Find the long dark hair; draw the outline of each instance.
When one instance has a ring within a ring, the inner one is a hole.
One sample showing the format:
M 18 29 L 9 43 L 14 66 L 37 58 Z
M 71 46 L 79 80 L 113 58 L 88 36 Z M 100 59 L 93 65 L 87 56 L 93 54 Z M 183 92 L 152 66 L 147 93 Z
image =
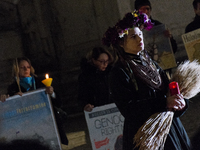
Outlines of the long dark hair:
M 95 47 L 92 49 L 93 50 L 89 52 L 86 57 L 88 61 L 88 62 L 92 62 L 92 58 L 93 59 L 97 60 L 98 59 L 100 55 L 104 53 L 108 55 L 110 63 L 111 65 L 113 61 L 113 57 L 111 53 L 107 50 L 101 47 Z

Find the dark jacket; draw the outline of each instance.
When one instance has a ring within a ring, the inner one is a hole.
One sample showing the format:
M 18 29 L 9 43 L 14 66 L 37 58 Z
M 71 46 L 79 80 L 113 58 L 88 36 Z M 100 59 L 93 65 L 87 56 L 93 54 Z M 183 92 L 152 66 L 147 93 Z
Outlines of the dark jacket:
M 105 71 L 100 71 L 93 65 L 89 63 L 88 63 L 86 59 L 82 59 L 81 64 L 81 73 L 79 76 L 78 80 L 79 84 L 79 88 L 78 99 L 82 108 L 84 108 L 85 105 L 90 104 L 94 105 L 96 108 L 96 106 L 100 106 L 114 102 L 110 99 L 110 92 L 108 84 L 108 75 L 111 68 L 111 66 L 108 66 Z
M 61 143 L 67 145 L 68 145 L 68 140 L 65 133 L 63 128 L 63 124 L 61 119 L 58 113 L 57 112 L 57 108 L 60 108 L 62 103 L 61 104 L 61 100 L 59 96 L 60 95 L 56 95 L 56 98 L 52 98 L 51 96 L 51 101 L 53 106 L 54 112 L 55 117 L 59 133 L 59 134 L 61 138 Z M 18 85 L 16 81 L 15 81 L 10 85 L 9 86 L 7 90 L 7 95 L 8 93 L 11 97 L 12 96 L 18 92 L 19 92 L 19 90 Z M 43 80 L 41 80 L 36 77 L 35 76 L 35 81 L 36 89 L 42 88 L 46 87 L 40 82 Z M 22 93 L 27 92 L 26 89 L 25 89 L 21 86 L 20 86 Z M 33 87 L 28 90 L 30 91 L 34 90 L 33 88 Z
M 141 79 L 137 77 L 129 71 L 128 67 L 124 65 L 120 60 L 115 65 L 111 71 L 110 76 L 110 85 L 114 100 L 117 106 L 122 114 L 125 118 L 123 136 L 123 150 L 133 150 L 133 138 L 138 130 L 145 122 L 151 115 L 157 112 L 161 112 L 166 111 L 166 95 L 168 90 L 168 86 L 169 82 L 164 72 L 160 67 L 156 65 L 163 82 L 164 87 L 160 90 L 154 88 L 144 83 Z M 185 150 L 189 149 L 190 142 L 188 137 L 183 126 L 182 126 L 181 122 L 178 117 L 183 114 L 186 109 L 189 106 L 187 105 L 184 111 L 176 112 L 171 127 L 170 132 L 167 138 L 165 145 L 165 149 L 174 150 Z M 135 56 L 136 59 L 141 60 L 139 56 Z
M 187 25 L 185 29 L 185 33 L 187 33 L 197 29 L 200 28 L 200 16 L 196 15 L 193 21 Z

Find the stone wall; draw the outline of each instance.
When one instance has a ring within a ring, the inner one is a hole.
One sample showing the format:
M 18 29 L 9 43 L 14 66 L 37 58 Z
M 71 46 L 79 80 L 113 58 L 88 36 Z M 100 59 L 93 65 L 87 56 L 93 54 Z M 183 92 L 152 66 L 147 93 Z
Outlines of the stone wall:
M 85 56 L 87 52 L 91 50 L 93 47 L 101 45 L 101 39 L 105 31 L 110 25 L 114 25 L 117 20 L 118 20 L 119 16 L 118 6 L 117 1 L 95 0 L 85 0 L 83 1 L 79 0 L 75 0 L 69 3 L 68 1 L 64 0 L 55 1 L 55 5 L 58 11 L 59 20 L 61 23 L 61 27 L 64 35 L 64 39 L 66 47 L 61 58 L 61 66 L 62 70 L 61 75 L 62 81 L 62 94 L 64 107 L 65 107 L 67 112 L 72 113 L 75 111 L 80 111 L 80 108 L 78 107 L 77 98 L 78 84 L 77 80 L 80 73 L 80 62 L 81 58 Z
M 17 8 L 15 4 L 10 1 L 6 2 L 0 1 L 0 69 L 0 94 L 5 93 L 6 91 L 7 86 L 9 85 L 12 80 L 12 64 L 14 59 L 23 55 L 22 47 L 21 34 L 19 20 L 17 13 Z

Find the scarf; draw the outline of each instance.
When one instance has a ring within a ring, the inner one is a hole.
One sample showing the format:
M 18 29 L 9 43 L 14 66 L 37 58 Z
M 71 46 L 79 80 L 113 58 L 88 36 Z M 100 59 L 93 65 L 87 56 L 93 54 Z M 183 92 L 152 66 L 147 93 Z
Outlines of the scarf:
M 29 91 L 31 89 L 36 90 L 35 80 L 34 77 L 31 76 L 29 77 L 20 78 L 20 86 L 21 86 L 27 91 Z
M 158 73 L 157 69 L 155 65 L 146 53 L 142 54 L 144 55 L 140 54 L 139 56 L 137 55 L 126 55 L 126 59 L 125 60 L 127 64 L 131 70 L 134 74 L 136 76 L 142 80 L 143 82 L 144 83 L 156 89 L 161 89 L 162 87 L 162 80 L 159 73 Z

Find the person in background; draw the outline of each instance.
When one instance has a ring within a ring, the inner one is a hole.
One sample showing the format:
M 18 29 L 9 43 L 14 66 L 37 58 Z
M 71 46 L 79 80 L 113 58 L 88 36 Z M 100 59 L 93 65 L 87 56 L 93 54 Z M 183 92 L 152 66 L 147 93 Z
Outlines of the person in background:
M 81 62 L 81 73 L 79 76 L 78 80 L 79 84 L 79 88 L 78 99 L 83 110 L 88 111 L 88 112 L 92 111 L 94 107 L 103 105 L 108 104 L 113 102 L 110 95 L 111 95 L 108 84 L 108 75 L 111 69 L 111 63 L 113 62 L 113 58 L 109 51 L 101 47 L 95 47 L 94 49 L 87 54 L 86 58 L 83 58 Z
M 151 21 L 154 25 L 155 26 L 162 24 L 160 21 L 156 20 L 153 19 L 151 15 L 152 8 L 151 4 L 149 0 L 135 0 L 135 9 L 143 13 L 147 14 L 148 18 L 152 20 Z M 176 53 L 177 49 L 177 45 L 176 41 L 173 37 L 173 36 L 169 30 L 167 28 L 164 33 L 166 37 L 168 37 L 170 40 L 173 52 Z M 170 69 L 172 68 L 165 70 L 169 77 L 171 77 L 172 70 Z M 156 61 L 154 58 L 155 58 L 157 53 L 155 54 L 152 55 L 154 56 L 151 56 L 152 59 Z M 154 51 L 156 51 L 155 49 Z
M 136 0 L 135 3 L 135 9 L 143 13 L 147 14 L 147 15 L 151 21 L 154 25 L 155 26 L 162 24 L 162 23 L 157 20 L 154 20 L 151 15 L 152 8 L 151 4 L 149 0 Z M 177 50 L 177 44 L 170 31 L 168 29 L 165 31 L 165 35 L 170 38 L 171 43 L 174 54 Z
M 187 33 L 200 28 L 200 0 L 194 0 L 193 2 L 193 6 L 195 14 L 195 17 L 193 21 L 187 25 L 185 29 L 185 33 Z
M 114 27 L 110 28 L 106 31 L 102 40 L 103 44 L 113 49 L 118 56 L 118 58 L 111 71 L 109 77 L 110 87 L 114 101 L 122 115 L 125 117 L 123 133 L 123 150 L 135 150 L 140 148 L 134 148 L 133 139 L 138 130 L 150 116 L 158 112 L 174 111 L 174 115 L 170 130 L 165 142 L 164 149 L 167 150 L 190 150 L 190 141 L 186 132 L 179 118 L 184 113 L 188 107 L 188 100 L 183 99 L 183 94 L 178 94 L 171 96 L 168 92 L 169 81 L 165 73 L 149 56 L 144 47 L 143 34 L 142 29 L 149 30 L 154 26 L 145 14 L 135 11 L 133 12 L 127 13 L 123 19 L 116 23 Z
M 35 90 L 39 88 L 44 87 L 44 85 L 40 82 L 42 81 L 38 79 L 34 69 L 31 64 L 30 60 L 29 59 L 25 57 L 20 57 L 22 58 L 17 58 L 17 62 L 15 61 L 13 65 L 13 73 L 14 79 L 13 83 L 8 86 L 7 93 L 9 96 L 18 95 L 22 96 L 24 92 L 29 92 L 27 91 Z M 54 90 L 52 86 L 48 86 L 50 87 L 45 87 L 46 89 L 46 93 L 50 95 L 52 98 L 56 98 L 56 96 Z
M 60 135 L 62 144 L 68 145 L 68 140 L 65 134 L 62 126 L 62 122 L 59 117 L 59 115 L 56 108 L 59 108 L 61 105 L 61 101 L 58 95 L 54 92 L 54 88 L 52 86 L 46 87 L 42 84 L 41 80 L 39 79 L 35 73 L 35 71 L 31 64 L 31 62 L 28 58 L 24 57 L 20 57 L 22 58 L 17 58 L 15 62 L 13 64 L 13 73 L 14 79 L 13 83 L 9 85 L 7 90 L 7 94 L 5 94 L 1 95 L 0 100 L 0 101 L 5 102 L 6 98 L 10 97 L 8 96 L 18 95 L 22 96 L 24 92 L 26 92 L 38 89 L 39 88 L 45 87 L 46 89 L 46 93 L 50 95 L 54 110 L 59 133 Z

